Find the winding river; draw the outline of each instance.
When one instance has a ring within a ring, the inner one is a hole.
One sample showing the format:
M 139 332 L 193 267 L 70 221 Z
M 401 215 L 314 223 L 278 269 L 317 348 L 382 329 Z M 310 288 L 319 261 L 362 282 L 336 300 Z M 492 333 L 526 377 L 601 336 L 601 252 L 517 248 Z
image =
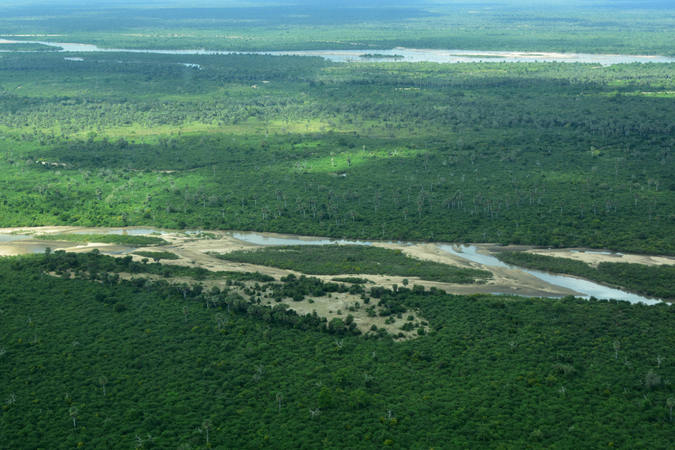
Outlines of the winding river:
M 478 252 L 477 247 L 472 245 L 455 246 L 447 244 L 434 244 L 441 250 L 470 261 L 489 267 L 501 267 L 524 272 L 552 285 L 566 288 L 581 294 L 580 297 L 588 299 L 592 297 L 599 299 L 609 299 L 622 300 L 634 303 L 642 303 L 650 305 L 661 303 L 661 300 L 649 298 L 621 290 L 612 288 L 584 279 L 523 268 L 506 264 L 495 257 Z M 303 237 L 273 237 L 251 232 L 244 233 L 240 232 L 233 232 L 232 236 L 237 239 L 251 244 L 272 246 L 279 245 L 372 245 L 372 242 L 366 241 L 335 240 Z M 400 243 L 411 245 L 413 243 Z
M 464 259 L 487 267 L 506 268 L 528 274 L 551 285 L 561 287 L 579 293 L 581 298 L 613 299 L 650 305 L 661 303 L 661 300 L 649 298 L 621 290 L 612 288 L 580 278 L 528 269 L 506 264 L 495 257 L 481 252 L 473 245 L 455 245 L 440 243 L 434 244 L 440 250 Z M 271 235 L 253 232 L 242 232 L 232 231 L 225 234 L 239 241 L 260 246 L 303 245 L 354 245 L 395 244 L 401 246 L 417 245 L 412 242 L 373 241 L 334 239 L 302 236 Z M 179 231 L 164 230 L 153 228 L 132 227 L 128 228 L 88 229 L 67 231 L 71 233 L 82 234 L 168 235 L 179 234 L 200 239 L 201 230 Z M 0 244 L 19 245 L 26 253 L 43 253 L 47 247 L 58 248 L 62 245 L 55 241 L 45 241 L 28 234 L 6 234 L 0 234 Z M 119 246 L 110 246 L 108 254 L 126 254 L 133 251 L 133 247 Z
M 600 299 L 610 299 L 623 300 L 635 303 L 656 304 L 662 302 L 659 300 L 645 297 L 621 290 L 608 287 L 588 280 L 575 277 L 556 274 L 524 268 L 517 266 L 506 264 L 495 257 L 478 252 L 476 247 L 471 245 L 467 246 L 460 246 L 458 250 L 447 244 L 439 244 L 439 248 L 456 256 L 490 267 L 502 267 L 522 271 L 550 284 L 567 288 L 583 294 L 582 297 L 587 298 L 594 297 Z
M 345 50 L 254 51 L 224 51 L 200 49 L 184 50 L 138 49 L 103 48 L 92 44 L 5 40 L 0 39 L 0 52 L 3 44 L 24 43 L 39 44 L 61 48 L 60 52 L 77 53 L 106 52 L 146 53 L 180 55 L 211 55 L 250 54 L 280 56 L 308 56 L 321 57 L 333 62 L 425 62 L 448 63 L 485 62 L 548 62 L 585 63 L 605 65 L 636 63 L 674 63 L 675 58 L 655 55 L 588 54 L 582 53 L 533 52 L 519 51 L 499 51 L 444 49 L 419 49 L 398 47 L 384 50 L 363 49 Z M 199 65 L 186 63 L 185 66 L 200 69 Z M 78 61 L 83 58 L 67 58 L 72 61 Z

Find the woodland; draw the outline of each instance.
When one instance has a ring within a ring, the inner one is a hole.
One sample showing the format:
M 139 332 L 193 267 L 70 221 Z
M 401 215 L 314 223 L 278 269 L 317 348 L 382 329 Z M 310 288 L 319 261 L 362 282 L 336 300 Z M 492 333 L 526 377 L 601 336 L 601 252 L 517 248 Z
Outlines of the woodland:
M 135 280 L 114 279 L 112 268 L 127 271 L 125 260 L 95 255 L 54 254 L 0 259 L 2 314 L 0 318 L 0 387 L 2 448 L 72 447 L 105 448 L 220 448 L 301 447 L 356 448 L 575 447 L 668 448 L 672 438 L 673 310 L 666 304 L 651 306 L 574 299 L 530 299 L 496 296 L 453 296 L 422 289 L 383 290 L 370 301 L 395 305 L 394 313 L 416 307 L 429 322 L 432 331 L 416 339 L 394 343 L 390 336 L 359 336 L 323 323 L 319 320 L 265 309 L 225 292 L 214 292 L 143 279 L 143 263 Z M 206 297 L 216 298 L 207 309 Z
M 559 247 L 592 247 L 655 254 L 673 254 L 673 135 L 672 64 L 627 64 L 604 67 L 586 64 L 540 63 L 527 64 L 331 63 L 319 58 L 252 55 L 196 56 L 128 54 L 91 54 L 76 62 L 51 53 L 4 54 L 0 58 L 0 132 L 0 226 L 59 225 L 107 226 L 152 225 L 168 228 L 241 229 L 357 238 L 529 244 Z

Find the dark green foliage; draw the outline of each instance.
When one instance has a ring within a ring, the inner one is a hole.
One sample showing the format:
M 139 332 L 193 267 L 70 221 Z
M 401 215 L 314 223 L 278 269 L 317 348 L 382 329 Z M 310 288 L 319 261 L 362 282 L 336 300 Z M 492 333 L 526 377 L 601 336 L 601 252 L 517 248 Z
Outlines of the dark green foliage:
M 549 272 L 570 274 L 618 287 L 649 296 L 671 300 L 675 299 L 675 266 L 671 265 L 650 266 L 642 264 L 601 262 L 595 268 L 581 261 L 566 258 L 562 258 L 523 252 L 502 252 L 495 255 L 501 260 L 505 262 L 529 268 L 544 270 Z
M 34 44 L 1 44 L 20 53 L 0 53 L 0 226 L 63 225 L 100 226 L 152 225 L 166 228 L 241 229 L 366 239 L 505 243 L 595 247 L 675 255 L 673 136 L 673 64 L 601 66 L 590 64 L 331 64 L 321 59 L 256 55 L 202 56 L 114 53 L 80 54 L 81 62 Z M 671 448 L 675 368 L 673 307 L 609 302 L 450 295 L 420 286 L 370 289 L 352 277 L 329 283 L 310 277 L 273 278 L 259 273 L 220 272 L 59 251 L 46 255 L 0 259 L 0 448 L 565 448 Z M 672 14 L 664 2 L 586 2 L 583 9 L 516 2 L 482 8 L 475 1 L 412 7 L 371 6 L 352 1 L 309 7 L 301 4 L 223 8 L 151 8 L 142 3 L 26 6 L 11 0 L 0 5 L 0 31 L 13 35 L 60 34 L 44 38 L 120 47 L 256 49 L 365 48 L 371 55 L 394 46 L 549 51 L 673 53 Z M 285 303 L 261 304 L 265 294 L 279 301 L 345 292 L 360 295 L 369 317 L 380 315 L 421 337 L 397 343 L 375 324 L 361 337 L 351 314 L 327 321 L 316 314 L 298 315 Z M 387 270 L 445 279 L 450 270 L 371 250 L 332 249 L 339 258 L 304 249 L 321 270 Z M 593 273 L 578 264 L 536 261 L 636 289 L 672 296 L 672 269 L 601 264 Z M 169 284 L 169 277 L 228 280 L 223 289 Z M 142 245 L 164 243 L 82 235 L 67 239 Z M 481 274 L 451 270 L 466 282 Z M 143 279 L 144 274 L 166 276 L 160 282 Z M 136 278 L 121 282 L 119 273 L 133 273 Z
M 119 258 L 101 255 L 95 250 L 88 253 L 68 253 L 58 250 L 49 254 L 37 264 L 46 271 L 60 273 L 84 271 L 93 279 L 106 279 L 118 273 L 147 274 L 160 275 L 166 277 L 189 277 L 199 281 L 209 278 L 226 278 L 239 281 L 251 280 L 258 281 L 274 281 L 273 277 L 257 273 L 225 272 L 213 272 L 200 267 L 190 267 L 175 265 L 164 265 L 157 263 L 135 262 L 130 255 Z M 20 265 L 22 260 L 18 259 L 15 264 Z
M 674 395 L 670 381 L 675 377 L 673 307 L 634 305 L 622 302 L 590 302 L 568 298 L 557 300 L 478 296 L 449 296 L 427 291 L 422 294 L 406 289 L 383 294 L 381 301 L 397 301 L 409 308 L 419 308 L 434 330 L 416 340 L 393 344 L 390 340 L 319 332 L 267 318 L 289 316 L 281 305 L 273 311 L 254 308 L 248 303 L 231 297 L 229 314 L 225 306 L 206 308 L 197 290 L 184 294 L 169 285 L 130 282 L 101 283 L 78 279 L 59 279 L 44 274 L 42 264 L 52 256 L 0 259 L 0 385 L 2 446 L 9 448 L 56 448 L 60 447 L 133 448 L 141 439 L 145 448 L 206 447 L 205 427 L 210 420 L 209 443 L 216 448 L 287 447 L 378 447 L 389 443 L 398 448 L 581 447 L 668 448 L 673 433 L 666 400 Z M 347 326 L 348 316 L 327 326 L 337 334 Z
M 272 276 L 264 274 L 257 272 L 217 272 L 220 274 L 225 274 L 229 280 L 244 281 L 271 282 L 276 280 Z
M 371 283 L 373 282 L 367 279 L 356 277 L 336 277 L 331 279 L 333 280 L 333 281 L 346 283 L 359 284 L 364 284 Z
M 162 259 L 169 260 L 174 260 L 179 259 L 179 256 L 171 252 L 165 251 L 158 252 L 152 251 L 134 251 L 133 254 L 150 258 L 157 262 Z
M 282 284 L 278 284 L 264 285 L 268 288 L 272 290 L 272 297 L 279 300 L 283 298 L 291 298 L 295 301 L 301 301 L 307 296 L 323 296 L 333 292 L 347 292 L 351 294 L 365 294 L 365 289 L 359 285 L 348 286 L 340 283 L 324 282 L 317 278 L 302 275 L 299 277 L 292 274 L 281 278 Z
M 382 274 L 404 276 L 416 276 L 426 280 L 441 281 L 455 283 L 472 283 L 479 279 L 491 278 L 491 274 L 487 271 L 459 268 L 444 264 L 410 258 L 400 251 L 376 247 L 353 245 L 321 246 L 306 246 L 300 245 L 268 248 L 246 251 L 237 251 L 217 256 L 223 259 L 295 270 L 309 274 Z

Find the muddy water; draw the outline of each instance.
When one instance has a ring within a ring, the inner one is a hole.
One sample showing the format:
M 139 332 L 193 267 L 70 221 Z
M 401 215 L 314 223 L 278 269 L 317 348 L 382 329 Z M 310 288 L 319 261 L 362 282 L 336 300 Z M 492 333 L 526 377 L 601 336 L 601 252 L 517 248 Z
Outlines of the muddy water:
M 247 233 L 233 232 L 232 237 L 245 242 L 257 245 L 270 246 L 293 245 L 372 245 L 372 243 L 367 241 L 349 240 L 336 240 L 305 237 L 279 237 L 259 234 L 257 233 Z

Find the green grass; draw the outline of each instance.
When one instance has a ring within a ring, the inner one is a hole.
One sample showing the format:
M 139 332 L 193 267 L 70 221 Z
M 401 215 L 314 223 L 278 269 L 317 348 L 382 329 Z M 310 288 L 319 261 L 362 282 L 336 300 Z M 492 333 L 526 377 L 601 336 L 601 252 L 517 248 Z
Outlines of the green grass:
M 271 266 L 294 270 L 309 274 L 335 275 L 340 274 L 375 274 L 419 277 L 426 280 L 454 283 L 472 283 L 492 277 L 490 272 L 472 269 L 459 268 L 439 263 L 417 260 L 407 256 L 402 251 L 366 246 L 333 245 L 329 246 L 289 246 L 268 248 L 246 251 L 237 251 L 217 256 L 226 260 Z

